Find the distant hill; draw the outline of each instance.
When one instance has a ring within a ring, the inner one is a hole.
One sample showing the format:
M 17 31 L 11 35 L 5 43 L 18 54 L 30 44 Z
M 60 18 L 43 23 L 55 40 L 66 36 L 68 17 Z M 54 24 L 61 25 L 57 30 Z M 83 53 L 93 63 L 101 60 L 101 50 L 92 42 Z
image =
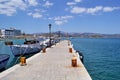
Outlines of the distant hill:
M 52 36 L 55 35 L 63 37 L 74 37 L 87 38 L 120 38 L 120 34 L 106 34 L 92 33 L 79 33 L 73 32 L 69 33 L 61 31 L 55 31 L 57 32 L 52 32 Z M 33 34 L 45 36 L 49 36 L 49 33 L 35 33 Z

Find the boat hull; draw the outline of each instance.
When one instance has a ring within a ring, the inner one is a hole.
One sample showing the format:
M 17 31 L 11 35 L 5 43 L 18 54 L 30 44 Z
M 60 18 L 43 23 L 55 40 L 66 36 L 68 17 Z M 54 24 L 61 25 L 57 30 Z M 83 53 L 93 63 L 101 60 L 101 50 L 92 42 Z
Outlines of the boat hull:
M 14 56 L 20 56 L 24 55 L 33 54 L 40 52 L 41 49 L 40 48 L 29 45 L 21 45 L 23 46 L 18 45 L 14 45 L 10 47 L 12 47 L 12 52 Z
M 6 67 L 8 61 L 10 56 L 6 54 L 0 54 L 0 70 Z

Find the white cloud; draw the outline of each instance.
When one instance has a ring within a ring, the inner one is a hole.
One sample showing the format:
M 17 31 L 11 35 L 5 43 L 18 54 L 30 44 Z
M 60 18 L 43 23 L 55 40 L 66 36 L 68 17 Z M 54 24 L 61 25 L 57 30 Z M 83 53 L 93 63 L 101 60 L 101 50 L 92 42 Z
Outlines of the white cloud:
M 68 19 L 72 19 L 74 17 L 72 16 L 67 15 L 65 16 L 59 16 L 52 18 L 48 18 L 54 20 L 56 25 L 63 25 L 63 24 L 68 22 Z
M 50 17 L 47 19 L 52 20 L 54 19 Z
M 88 14 L 93 14 L 91 15 L 101 12 L 109 12 L 120 9 L 120 7 L 109 7 L 97 6 L 93 8 L 89 8 L 81 7 L 76 7 L 76 6 L 70 9 L 72 10 L 69 12 L 76 14 L 83 14 L 81 13 Z
M 44 5 L 44 6 L 48 8 L 54 5 L 52 4 L 54 3 L 52 3 L 48 1 L 46 1 Z
M 13 7 L 18 8 L 24 10 L 26 10 L 24 9 L 28 6 L 22 1 L 24 0 L 12 0 L 9 2 L 5 4 L 9 6 L 9 7 Z
M 103 10 L 105 12 L 110 12 L 114 10 L 120 9 L 120 7 L 104 7 Z
M 41 18 L 43 16 L 39 13 L 34 13 L 33 16 L 33 18 Z
M 64 24 L 65 23 L 69 21 L 66 20 L 57 20 L 59 21 L 55 21 L 55 24 L 59 26 Z
M 45 10 L 36 8 L 36 9 L 33 10 L 36 12 L 42 12 L 43 13 L 47 11 Z
M 10 0 L 0 0 L 0 2 L 3 2 L 8 1 Z
M 66 8 L 63 10 L 68 11 L 69 11 L 69 8 Z
M 59 16 L 54 18 L 54 20 L 64 20 L 73 18 L 73 16 L 67 16 L 69 15 L 65 16 Z
M 69 19 L 73 18 L 73 16 L 61 16 L 62 19 Z
M 15 12 L 16 14 L 18 9 L 19 11 L 19 9 L 24 11 L 25 10 L 29 8 L 30 6 L 34 6 L 33 7 L 38 5 L 38 4 L 37 0 L 0 0 L 0 14 L 4 14 L 8 16 L 12 16 Z M 36 17 L 36 16 L 35 15 L 35 17 Z M 40 16 L 39 15 L 39 17 L 40 17 Z
M 76 5 L 76 4 L 81 2 L 83 0 L 75 0 L 71 2 L 67 2 L 66 5 L 71 6 Z
M 11 16 L 18 11 L 15 11 L 18 9 L 25 10 L 27 6 L 23 1 L 24 0 L 1 0 L 0 3 L 0 14 L 4 14 L 8 16 Z
M 38 12 L 34 13 L 28 13 L 28 15 L 33 17 L 34 18 L 41 18 L 43 16 L 39 13 Z
M 61 21 L 55 21 L 55 24 L 57 25 L 61 25 L 65 22 Z
M 30 16 L 33 14 L 31 12 L 27 14 Z
M 6 10 L 2 9 L 0 9 L 0 14 L 4 14 L 8 16 L 12 16 L 12 14 L 16 13 L 16 10 L 13 8 L 7 8 Z
M 67 2 L 67 5 L 70 6 L 77 4 L 74 2 Z
M 75 0 L 75 2 L 81 2 L 83 0 Z
M 37 0 L 25 0 L 28 1 L 29 5 L 33 6 L 37 6 L 38 4 Z
M 87 11 L 86 12 L 88 13 L 95 14 L 95 13 L 100 11 L 104 8 L 101 6 L 97 6 L 94 8 L 90 8 L 86 9 Z
M 84 13 L 86 10 L 86 8 L 80 7 L 73 7 L 71 11 L 71 13 L 79 14 L 80 13 Z

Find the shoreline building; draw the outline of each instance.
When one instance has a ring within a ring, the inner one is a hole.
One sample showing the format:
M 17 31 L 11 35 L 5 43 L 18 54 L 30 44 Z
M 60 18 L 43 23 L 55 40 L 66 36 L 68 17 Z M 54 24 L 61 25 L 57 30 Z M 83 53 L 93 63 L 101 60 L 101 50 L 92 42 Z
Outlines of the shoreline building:
M 9 29 L 0 29 L 0 37 L 3 38 L 13 38 L 17 36 L 20 36 L 21 34 L 21 30 L 13 29 L 15 28 L 11 28 Z

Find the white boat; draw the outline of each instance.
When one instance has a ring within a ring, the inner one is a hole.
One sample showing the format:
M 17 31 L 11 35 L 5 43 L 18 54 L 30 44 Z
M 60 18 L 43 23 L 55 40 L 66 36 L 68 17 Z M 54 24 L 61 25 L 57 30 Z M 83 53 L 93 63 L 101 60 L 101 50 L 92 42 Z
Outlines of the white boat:
M 45 39 L 39 38 L 41 39 L 29 40 L 25 40 L 24 44 L 18 45 L 14 45 L 13 42 L 5 42 L 6 45 L 9 45 L 14 56 L 18 56 L 22 55 L 33 54 L 40 52 L 43 48 L 52 46 L 49 44 L 49 39 Z M 53 40 L 51 40 L 52 42 L 53 43 Z M 52 44 L 52 45 L 53 45 L 54 44 Z
M 30 54 L 34 54 L 39 52 L 43 49 L 41 48 L 44 48 L 48 45 L 44 44 L 49 40 L 47 39 L 48 40 L 44 39 L 40 38 L 42 39 L 29 40 L 25 40 L 24 44 L 20 45 L 10 45 L 13 55 L 17 56 Z
M 22 55 L 33 54 L 40 52 L 41 49 L 38 48 L 32 45 L 24 44 L 22 45 L 12 45 L 11 48 L 12 52 L 14 56 L 18 56 Z
M 41 48 L 39 41 L 32 40 L 28 40 L 24 42 L 25 43 L 20 45 L 16 44 L 14 46 L 13 42 L 5 42 L 6 45 L 10 46 L 12 52 L 14 56 L 20 56 L 30 54 L 34 54 L 40 52 Z

